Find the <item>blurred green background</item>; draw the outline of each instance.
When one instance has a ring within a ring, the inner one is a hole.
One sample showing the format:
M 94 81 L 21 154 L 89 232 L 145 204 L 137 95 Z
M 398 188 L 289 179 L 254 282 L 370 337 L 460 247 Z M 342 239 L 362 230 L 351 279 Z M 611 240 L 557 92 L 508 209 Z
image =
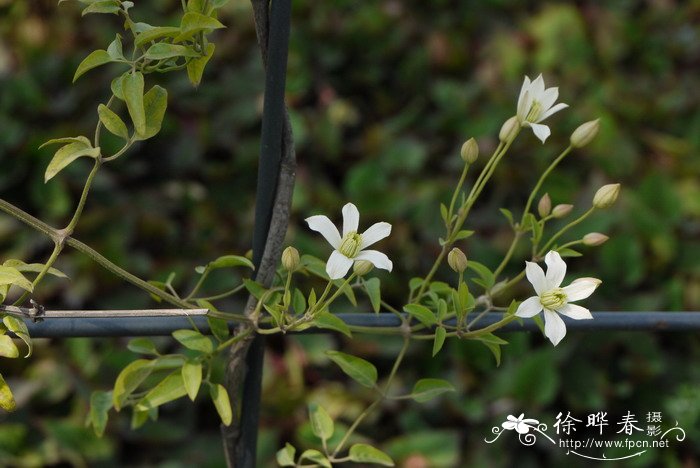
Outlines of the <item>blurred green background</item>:
M 327 256 L 327 246 L 302 223 L 306 215 L 324 213 L 338 220 L 342 204 L 353 200 L 363 214 L 362 225 L 385 219 L 394 225 L 391 241 L 381 244 L 396 265 L 393 274 L 379 273 L 387 301 L 400 305 L 409 278 L 425 272 L 437 252 L 440 229 L 438 202 L 446 199 L 460 172 L 459 147 L 469 136 L 477 137 L 483 154 L 493 150 L 501 123 L 513 114 L 523 75 L 544 73 L 546 84 L 560 86 L 560 100 L 572 106 L 548 120 L 554 134 L 544 147 L 528 131 L 517 141 L 471 218 L 478 234 L 461 245 L 469 257 L 494 267 L 510 243 L 510 231 L 498 207 L 519 213 L 533 183 L 580 123 L 599 117 L 603 128 L 594 143 L 570 156 L 544 187 L 555 203 L 573 203 L 583 213 L 598 186 L 619 180 L 625 189 L 618 204 L 575 229 L 572 236 L 598 230 L 612 236 L 605 245 L 569 262 L 571 275 L 600 277 L 604 283 L 587 304 L 592 310 L 700 310 L 700 1 L 537 2 L 511 1 L 295 1 L 287 88 L 299 163 L 289 241 L 305 253 Z M 561 410 L 579 417 L 607 410 L 612 424 L 630 410 L 642 420 L 649 411 L 663 411 L 665 427 L 677 423 L 687 431 L 686 441 L 650 451 L 620 466 L 700 466 L 700 343 L 695 334 L 625 333 L 571 333 L 555 351 L 539 334 L 511 334 L 499 369 L 487 349 L 475 343 L 450 341 L 437 359 L 429 359 L 429 348 L 414 344 L 398 384 L 410 389 L 417 378 L 432 376 L 452 380 L 459 391 L 424 405 L 400 401 L 385 405 L 359 431 L 405 466 L 583 466 L 583 461 L 541 443 L 524 448 L 508 433 L 492 446 L 483 442 L 508 414 L 524 414 L 550 424 Z M 192 89 L 183 74 L 160 79 L 170 91 L 169 111 L 161 134 L 100 172 L 76 237 L 142 277 L 162 280 L 174 270 L 178 287 L 192 286 L 193 268 L 223 253 L 242 253 L 250 249 L 263 82 L 249 3 L 233 0 L 222 11 L 221 20 L 229 27 L 216 35 L 217 51 L 198 90 Z M 51 153 L 37 147 L 51 137 L 84 134 L 94 128 L 97 104 L 106 99 L 113 70 L 98 68 L 72 86 L 74 68 L 91 50 L 106 47 L 121 26 L 113 15 L 81 18 L 76 4 L 0 0 L 0 195 L 52 224 L 64 224 L 79 196 L 88 167 L 78 162 L 45 186 L 42 175 Z M 41 340 L 31 360 L 1 360 L 0 367 L 16 394 L 19 411 L 0 417 L 0 466 L 220 466 L 223 462 L 216 415 L 209 402 L 174 404 L 162 411 L 160 420 L 132 433 L 126 415 L 113 416 L 105 438 L 96 439 L 84 425 L 90 390 L 110 388 L 119 369 L 134 358 L 122 340 Z M 317 401 L 347 424 L 373 397 L 346 380 L 322 353 L 333 346 L 365 357 L 385 370 L 401 343 L 385 339 L 346 341 L 333 335 L 269 340 L 260 444 L 261 466 L 267 466 L 285 441 L 311 448 L 315 443 L 306 424 L 306 401 Z M 68 251 L 57 264 L 72 281 L 46 280 L 36 297 L 53 307 L 126 308 L 152 305 L 148 296 L 112 277 L 84 257 Z M 0 215 L 1 257 L 43 261 L 52 249 L 47 239 Z M 166 26 L 176 21 L 180 2 L 172 0 L 139 1 L 133 15 L 143 21 Z M 508 270 L 518 272 L 527 253 L 523 248 Z

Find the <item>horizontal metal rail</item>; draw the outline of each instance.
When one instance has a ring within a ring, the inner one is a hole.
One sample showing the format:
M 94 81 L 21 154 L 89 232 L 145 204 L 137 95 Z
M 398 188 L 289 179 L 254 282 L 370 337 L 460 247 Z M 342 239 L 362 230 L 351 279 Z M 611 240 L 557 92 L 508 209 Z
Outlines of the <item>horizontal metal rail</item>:
M 134 314 L 118 317 L 105 315 L 114 311 L 72 311 L 72 313 L 90 312 L 79 316 L 66 317 L 64 311 L 52 311 L 46 310 L 42 321 L 34 322 L 25 318 L 31 336 L 37 338 L 167 336 L 177 329 L 190 328 L 193 321 L 203 333 L 211 333 L 205 316 L 200 311 L 185 310 L 178 314 L 171 314 L 164 316 L 135 316 Z M 594 320 L 574 320 L 563 317 L 569 331 L 645 331 L 678 332 L 700 331 L 700 312 L 593 312 Z M 340 313 L 336 315 L 350 326 L 381 328 L 382 327 L 399 327 L 401 323 L 398 317 L 390 313 Z M 537 331 L 537 325 L 531 320 L 524 320 L 523 323 L 513 322 L 503 327 L 500 331 L 506 332 Z M 489 326 L 502 318 L 502 313 L 488 313 L 479 322 L 479 327 Z M 328 330 L 310 329 L 301 333 L 332 333 Z M 150 311 L 137 311 L 146 314 Z M 235 327 L 233 321 L 230 326 Z

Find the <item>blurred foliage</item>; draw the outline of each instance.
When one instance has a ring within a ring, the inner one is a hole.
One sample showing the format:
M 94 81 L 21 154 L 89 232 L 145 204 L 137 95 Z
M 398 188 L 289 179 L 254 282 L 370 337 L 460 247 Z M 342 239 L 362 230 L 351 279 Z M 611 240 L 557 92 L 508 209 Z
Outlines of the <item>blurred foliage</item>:
M 389 250 L 395 273 L 381 275 L 387 301 L 400 303 L 407 279 L 426 270 L 438 249 L 438 200 L 445 200 L 460 168 L 458 150 L 465 138 L 476 136 L 484 154 L 495 147 L 499 125 L 513 113 L 522 75 L 544 73 L 548 84 L 559 84 L 561 99 L 572 107 L 552 118 L 553 142 L 564 146 L 577 124 L 600 116 L 603 130 L 594 143 L 569 157 L 545 187 L 555 203 L 574 203 L 583 212 L 597 187 L 612 180 L 624 183 L 620 204 L 576 228 L 574 234 L 601 231 L 612 237 L 600 250 L 569 263 L 572 273 L 602 278 L 604 284 L 587 304 L 594 310 L 700 310 L 700 89 L 697 72 L 700 61 L 700 3 L 673 0 L 597 2 L 446 1 L 316 2 L 296 0 L 294 6 L 287 92 L 300 163 L 289 238 L 302 252 L 325 256 L 325 247 L 301 222 L 309 214 L 333 213 L 349 199 L 373 220 L 389 220 L 394 226 Z M 625 466 L 690 466 L 700 455 L 699 341 L 689 334 L 629 333 L 571 333 L 555 352 L 540 335 L 511 334 L 499 369 L 483 345 L 451 341 L 437 359 L 429 359 L 429 349 L 414 344 L 399 383 L 409 389 L 418 377 L 441 376 L 454 382 L 459 391 L 425 405 L 395 401 L 367 421 L 360 432 L 406 466 L 503 466 L 582 465 L 559 451 L 522 447 L 514 438 L 489 445 L 482 440 L 510 413 L 552 422 L 560 410 L 580 416 L 606 410 L 614 421 L 627 412 L 663 411 L 668 426 L 675 420 L 689 433 L 686 442 L 649 452 Z M 249 5 L 245 0 L 231 0 L 219 18 L 229 27 L 217 35 L 217 50 L 199 89 L 192 90 L 185 77 L 168 78 L 170 91 L 180 99 L 170 107 L 161 135 L 100 173 L 76 236 L 140 276 L 162 280 L 173 270 L 180 284 L 193 283 L 192 268 L 224 253 L 241 253 L 250 248 L 263 81 Z M 104 439 L 96 439 L 84 425 L 90 390 L 109 388 L 117 371 L 133 357 L 122 340 L 41 340 L 31 361 L 1 362 L 17 397 L 18 412 L 0 416 L 0 463 L 4 466 L 222 466 L 216 413 L 205 403 L 166 406 L 160 421 L 130 433 L 127 419 L 111 421 Z M 79 196 L 88 165 L 76 164 L 48 185 L 41 178 L 50 153 L 37 147 L 51 137 L 82 133 L 94 124 L 94 109 L 108 91 L 107 70 L 96 70 L 79 86 L 70 85 L 75 68 L 89 50 L 109 44 L 119 26 L 111 17 L 81 18 L 77 7 L 48 0 L 33 2 L 0 0 L 0 191 L 2 197 L 55 224 L 63 224 Z M 386 368 L 401 343 L 386 339 L 345 342 L 334 335 L 270 340 L 266 366 L 261 461 L 265 467 L 285 441 L 313 448 L 314 441 L 306 421 L 306 401 L 319 401 L 342 424 L 366 406 L 371 396 L 344 379 L 322 354 L 325 349 L 341 346 Z M 477 234 L 461 245 L 469 257 L 494 266 L 510 242 L 510 232 L 497 207 L 519 212 L 535 179 L 555 154 L 527 133 L 521 137 L 471 218 Z M 40 302 L 58 307 L 121 308 L 147 306 L 151 299 L 111 277 L 87 259 L 69 252 L 56 264 L 72 281 L 47 280 L 39 292 Z M 44 261 L 51 249 L 50 242 L 4 216 L 0 217 L 0 246 L 4 258 Z M 180 2 L 155 0 L 137 4 L 139 16 L 162 24 L 175 17 Z M 527 252 L 522 251 L 510 267 L 517 272 Z

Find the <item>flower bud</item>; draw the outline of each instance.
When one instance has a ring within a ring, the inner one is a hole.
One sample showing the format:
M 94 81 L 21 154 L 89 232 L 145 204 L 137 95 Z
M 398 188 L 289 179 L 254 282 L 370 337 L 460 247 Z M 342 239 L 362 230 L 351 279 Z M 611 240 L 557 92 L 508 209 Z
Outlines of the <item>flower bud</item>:
M 353 269 L 354 273 L 358 276 L 364 276 L 373 270 L 374 266 L 372 263 L 366 260 L 359 260 L 354 262 Z
M 582 240 L 583 244 L 587 246 L 597 246 L 601 245 L 607 241 L 609 237 L 601 233 L 596 232 L 592 232 L 585 235 Z
M 467 258 L 463 251 L 458 248 L 454 248 L 448 253 L 447 260 L 449 265 L 455 272 L 462 273 L 466 270 L 467 266 Z
M 574 206 L 570 204 L 559 204 L 554 207 L 552 211 L 552 216 L 557 219 L 558 219 L 562 218 L 566 216 L 572 211 Z
M 474 138 L 471 138 L 462 145 L 460 155 L 462 159 L 465 163 L 472 164 L 477 160 L 479 153 L 479 149 L 478 144 Z
M 505 143 L 513 140 L 519 131 L 520 127 L 520 123 L 517 116 L 513 116 L 506 121 L 501 128 L 499 133 L 499 137 L 500 141 Z
M 600 126 L 598 119 L 584 123 L 585 124 L 580 125 L 571 135 L 570 140 L 571 145 L 575 148 L 580 148 L 589 144 L 595 137 L 598 133 Z
M 299 267 L 300 263 L 300 259 L 298 250 L 291 246 L 289 246 L 283 251 L 281 260 L 283 267 L 288 271 L 295 271 Z
M 613 205 L 617 199 L 620 191 L 620 184 L 619 183 L 615 184 L 609 184 L 605 185 L 598 189 L 593 199 L 593 207 L 600 209 L 607 208 Z
M 552 208 L 551 199 L 547 192 L 540 200 L 538 204 L 538 212 L 541 218 L 544 218 L 550 214 Z

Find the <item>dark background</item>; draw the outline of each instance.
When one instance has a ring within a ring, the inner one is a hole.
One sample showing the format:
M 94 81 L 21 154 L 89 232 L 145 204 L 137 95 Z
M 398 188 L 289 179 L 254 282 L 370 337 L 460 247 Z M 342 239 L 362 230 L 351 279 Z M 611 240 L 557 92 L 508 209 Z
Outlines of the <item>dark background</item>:
M 433 1 L 295 2 L 294 6 L 287 89 L 299 164 L 289 240 L 303 252 L 325 257 L 329 246 L 306 228 L 302 218 L 322 212 L 337 220 L 343 204 L 352 200 L 362 211 L 362 227 L 383 219 L 394 224 L 391 240 L 380 245 L 395 262 L 393 274 L 379 273 L 388 302 L 401 305 L 409 278 L 426 272 L 438 250 L 440 224 L 437 202 L 446 200 L 461 171 L 458 151 L 465 138 L 477 137 L 483 154 L 493 150 L 501 123 L 513 114 L 523 76 L 544 73 L 546 84 L 560 86 L 560 100 L 572 106 L 548 120 L 553 134 L 544 147 L 527 131 L 514 145 L 470 219 L 478 234 L 462 245 L 469 257 L 494 267 L 510 243 L 510 231 L 498 207 L 519 213 L 534 182 L 582 121 L 601 118 L 601 133 L 592 144 L 570 156 L 544 187 L 555 203 L 573 203 L 583 213 L 600 184 L 620 181 L 625 188 L 618 204 L 575 229 L 573 236 L 597 230 L 612 236 L 605 245 L 569 262 L 571 277 L 596 276 L 604 283 L 586 305 L 593 310 L 700 310 L 700 82 L 700 3 L 667 0 L 599 2 Z M 695 334 L 621 333 L 570 333 L 556 350 L 538 334 L 509 334 L 500 369 L 483 345 L 451 340 L 437 358 L 430 360 L 428 347 L 414 345 L 397 383 L 410 389 L 417 378 L 432 376 L 452 380 L 459 392 L 426 404 L 390 403 L 359 431 L 405 466 L 537 466 L 582 463 L 541 441 L 534 447 L 523 447 L 508 433 L 491 446 L 483 441 L 507 414 L 525 414 L 551 424 L 560 410 L 584 419 L 589 412 L 608 411 L 612 425 L 630 410 L 642 421 L 649 411 L 662 411 L 666 428 L 677 422 L 688 434 L 685 442 L 650 451 L 623 466 L 697 466 L 700 431 L 699 344 Z M 197 91 L 180 74 L 154 78 L 170 90 L 169 107 L 162 133 L 100 173 L 75 236 L 143 278 L 164 280 L 171 271 L 177 272 L 176 287 L 192 287 L 194 267 L 224 253 L 243 253 L 250 249 L 263 82 L 249 3 L 231 0 L 219 18 L 229 27 L 216 35 L 217 51 Z M 71 86 L 74 68 L 93 49 L 106 47 L 121 27 L 115 16 L 80 17 L 78 4 L 0 0 L 0 196 L 57 226 L 68 222 L 89 168 L 82 160 L 45 185 L 42 176 L 51 153 L 37 147 L 49 138 L 93 132 L 98 102 L 105 101 L 115 68 L 96 69 Z M 208 402 L 174 404 L 162 411 L 160 420 L 134 433 L 128 430 L 129 415 L 114 416 L 104 438 L 96 439 L 84 425 L 90 390 L 110 388 L 119 369 L 134 358 L 121 340 L 40 340 L 34 358 L 0 363 L 18 399 L 18 412 L 0 416 L 0 464 L 28 466 L 219 466 L 223 462 L 215 413 Z M 315 443 L 306 424 L 306 401 L 317 401 L 347 424 L 373 397 L 342 377 L 322 353 L 333 346 L 366 357 L 385 371 L 401 343 L 383 339 L 345 341 L 333 335 L 271 340 L 267 357 L 260 455 L 266 464 L 286 440 L 305 448 Z M 87 258 L 68 251 L 57 263 L 72 281 L 47 280 L 36 294 L 43 304 L 58 307 L 127 308 L 153 305 L 148 296 L 110 276 Z M 0 216 L 1 257 L 45 261 L 51 242 L 6 216 Z M 154 25 L 177 24 L 179 1 L 138 2 L 133 15 Z M 528 252 L 521 250 L 508 271 L 518 272 Z M 231 283 L 230 276 L 213 277 L 215 292 Z M 522 298 L 531 292 L 523 282 Z

